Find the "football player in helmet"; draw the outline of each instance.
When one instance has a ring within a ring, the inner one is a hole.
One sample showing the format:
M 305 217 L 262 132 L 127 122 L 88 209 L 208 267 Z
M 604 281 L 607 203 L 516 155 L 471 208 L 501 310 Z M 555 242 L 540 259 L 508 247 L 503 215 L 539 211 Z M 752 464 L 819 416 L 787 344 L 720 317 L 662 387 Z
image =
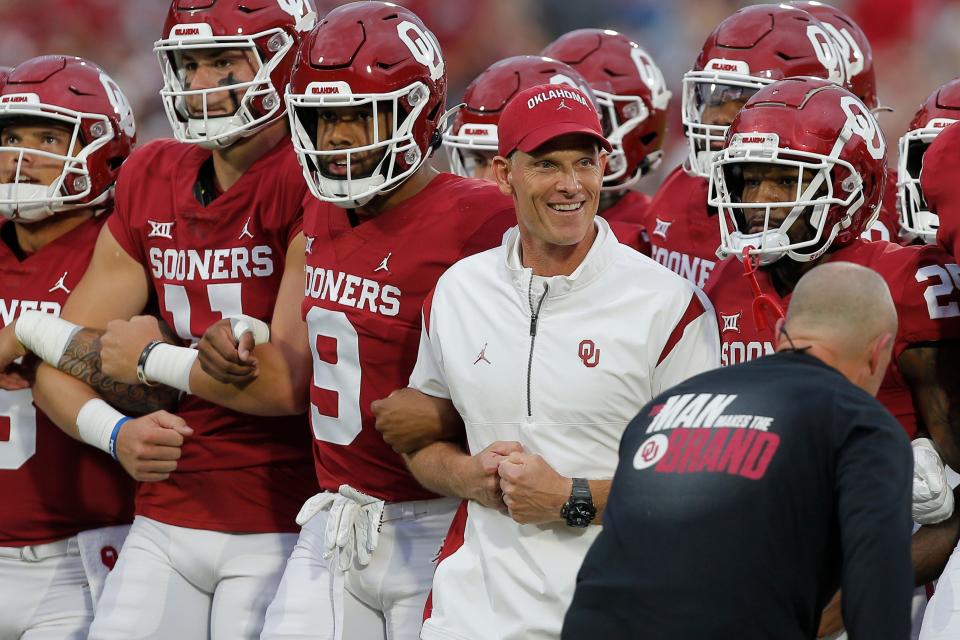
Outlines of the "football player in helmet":
M 834 41 L 822 23 L 805 11 L 784 5 L 764 4 L 743 8 L 722 21 L 708 37 L 693 67 L 683 78 L 682 120 L 689 147 L 689 155 L 683 166 L 677 168 L 666 178 L 647 209 L 646 227 L 650 234 L 653 258 L 702 287 L 716 264 L 716 251 L 719 244 L 715 211 L 707 206 L 707 181 L 711 154 L 721 147 L 726 128 L 749 97 L 765 86 L 781 78 L 800 75 L 820 77 L 838 83 L 844 81 L 844 68 Z
M 491 182 L 438 173 L 425 162 L 440 143 L 445 118 L 446 70 L 439 44 L 421 20 L 409 10 L 386 2 L 355 2 L 333 9 L 303 41 L 286 96 L 294 143 L 312 197 L 305 206 L 303 230 L 287 249 L 289 273 L 298 259 L 300 277 L 283 282 L 267 344 L 223 321 L 210 328 L 201 342 L 201 361 L 188 370 L 191 393 L 235 409 L 272 415 L 310 412 L 318 494 L 306 502 L 296 520 L 303 528 L 267 617 L 262 638 L 417 638 L 433 571 L 433 559 L 458 503 L 423 489 L 375 429 L 371 403 L 408 384 L 419 344 L 422 304 L 443 271 L 462 257 L 497 245 L 516 220 L 511 201 Z M 136 360 L 148 340 L 137 321 L 116 326 L 111 341 L 129 344 L 124 361 Z M 149 374 L 153 366 L 152 353 L 143 366 Z M 128 365 L 124 377 L 135 376 L 133 365 Z
M 862 29 L 849 15 L 833 6 L 814 0 L 795 0 L 787 4 L 804 10 L 820 20 L 824 27 L 833 38 L 845 69 L 845 86 L 865 104 L 873 113 L 889 109 L 880 106 L 878 101 L 876 75 L 870 42 Z M 898 234 L 897 176 L 889 171 L 883 194 L 879 216 L 864 232 L 863 239 L 892 241 L 908 245 L 910 240 L 905 240 Z
M 608 159 L 599 213 L 609 221 L 618 220 L 642 225 L 650 197 L 634 189 L 638 181 L 658 167 L 662 157 L 662 148 L 671 93 L 667 88 L 662 74 L 650 55 L 642 48 L 623 34 L 604 29 L 580 29 L 565 34 L 546 47 L 541 54 L 564 61 L 578 71 L 589 84 L 597 98 L 606 137 L 614 148 Z
M 294 518 L 302 502 L 316 490 L 303 415 L 264 420 L 226 410 L 192 396 L 183 397 L 177 418 L 164 414 L 159 420 L 132 422 L 97 397 L 108 392 L 142 400 L 155 393 L 140 385 L 122 385 L 102 375 L 99 366 L 101 330 L 112 320 L 124 320 L 144 311 L 153 297 L 165 322 L 176 330 L 178 341 L 191 343 L 219 318 L 243 316 L 249 324 L 271 320 L 290 241 L 300 228 L 305 189 L 290 141 L 282 96 L 300 39 L 315 18 L 308 1 L 173 0 L 156 49 L 166 81 L 162 94 L 177 140 L 159 140 L 141 148 L 125 163 L 117 181 L 115 211 L 102 230 L 90 266 L 63 309 L 67 321 L 53 326 L 45 320 L 16 323 L 17 338 L 48 362 L 75 376 L 42 366 L 36 388 L 53 420 L 70 433 L 113 454 L 138 481 L 136 518 L 115 571 L 109 575 L 90 638 L 259 638 L 265 613 L 296 540 Z M 180 353 L 174 345 L 155 345 L 152 351 L 168 349 L 194 360 L 197 352 Z M 290 279 L 301 281 L 302 265 Z
M 491 161 L 497 154 L 498 141 L 497 128 L 502 110 L 512 97 L 524 89 L 541 84 L 567 84 L 586 90 L 595 99 L 584 78 L 568 65 L 550 57 L 525 55 L 507 58 L 494 63 L 474 79 L 465 90 L 462 107 L 455 114 L 450 129 L 443 134 L 443 145 L 447 152 L 452 171 L 458 175 L 494 181 Z
M 28 309 L 56 315 L 87 268 L 99 232 L 113 206 L 113 187 L 120 166 L 130 153 L 136 136 L 133 114 L 123 92 L 104 70 L 90 61 L 68 56 L 41 56 L 0 71 L 0 209 L 0 304 L 4 310 L 0 324 L 7 326 Z M 0 638 L 86 637 L 106 574 L 115 562 L 133 515 L 133 483 L 113 460 L 65 435 L 33 404 L 28 361 L 5 368 L 0 396 L 0 419 L 7 424 L 0 446 L 0 478 L 7 496 L 0 504 L 0 589 Z
M 936 243 L 960 261 L 960 211 L 957 207 L 956 188 L 956 168 L 959 162 L 957 141 L 960 136 L 960 127 L 947 126 L 932 142 L 923 157 L 923 171 L 920 177 L 921 192 L 931 216 L 936 216 L 937 224 Z
M 921 185 L 921 175 L 925 165 L 925 153 L 942 130 L 960 119 L 960 77 L 939 87 L 923 102 L 911 121 L 907 132 L 900 138 L 897 171 L 897 183 L 899 203 L 901 235 L 911 242 L 917 240 L 930 244 L 936 243 L 940 223 L 938 215 L 932 212 Z M 945 250 L 952 251 L 952 246 L 944 245 Z
M 528 88 L 542 84 L 567 84 L 583 90 L 596 104 L 599 100 L 586 81 L 575 69 L 564 63 L 545 56 L 516 56 L 496 62 L 483 72 L 468 86 L 464 96 L 464 106 L 458 110 L 451 127 L 444 135 L 443 144 L 448 152 L 453 172 L 465 177 L 476 177 L 493 181 L 491 160 L 496 154 L 498 142 L 498 125 L 503 108 L 514 95 Z M 600 211 L 605 216 L 610 213 L 615 219 L 610 221 L 611 229 L 620 242 L 645 254 L 650 255 L 649 244 L 642 229 L 636 206 L 645 202 L 639 192 L 629 192 L 637 197 L 627 197 L 616 210 Z M 624 147 L 621 143 L 619 150 L 622 157 Z M 610 192 L 603 192 L 602 198 Z
M 730 256 L 716 267 L 705 289 L 719 315 L 723 364 L 733 364 L 772 352 L 773 323 L 777 307 L 784 308 L 800 275 L 823 261 L 847 261 L 869 267 L 885 278 L 893 295 L 899 322 L 892 360 L 877 397 L 901 423 L 911 439 L 920 431 L 928 432 L 944 461 L 954 466 L 960 465 L 960 414 L 949 410 L 949 399 L 959 393 L 957 364 L 960 353 L 960 314 L 957 309 L 960 292 L 951 276 L 958 268 L 953 259 L 937 247 L 928 245 L 904 247 L 888 242 L 863 240 L 859 235 L 877 212 L 885 179 L 886 144 L 878 124 L 867 106 L 845 89 L 821 79 L 793 77 L 764 88 L 749 100 L 729 127 L 723 149 L 714 157 L 709 200 L 719 211 L 722 254 Z M 921 584 L 937 576 L 951 550 L 942 548 L 925 556 L 929 563 L 915 568 Z M 926 544 L 923 535 L 913 544 Z

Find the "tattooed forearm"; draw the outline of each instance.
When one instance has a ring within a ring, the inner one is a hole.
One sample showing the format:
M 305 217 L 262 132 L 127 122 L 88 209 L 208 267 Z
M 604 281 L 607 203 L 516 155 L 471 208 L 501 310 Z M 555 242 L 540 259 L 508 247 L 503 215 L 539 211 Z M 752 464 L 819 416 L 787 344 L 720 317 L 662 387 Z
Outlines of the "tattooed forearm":
M 83 328 L 75 333 L 58 364 L 58 369 L 85 383 L 95 390 L 104 400 L 118 409 L 128 414 L 139 415 L 163 409 L 168 410 L 175 408 L 179 395 L 179 391 L 165 386 L 148 387 L 143 385 L 129 385 L 115 381 L 101 372 L 101 336 L 105 333 L 101 330 Z

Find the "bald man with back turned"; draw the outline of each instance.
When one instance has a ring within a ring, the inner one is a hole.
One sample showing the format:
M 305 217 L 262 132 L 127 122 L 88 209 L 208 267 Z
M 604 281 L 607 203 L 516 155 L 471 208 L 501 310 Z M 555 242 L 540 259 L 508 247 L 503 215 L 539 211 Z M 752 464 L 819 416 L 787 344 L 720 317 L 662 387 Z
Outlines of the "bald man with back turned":
M 785 320 L 778 323 L 776 353 L 750 362 L 701 374 L 654 398 L 629 425 L 620 445 L 620 458 L 604 518 L 604 529 L 591 548 L 580 571 L 575 596 L 565 620 L 563 639 L 594 637 L 687 640 L 815 639 L 822 610 L 838 588 L 842 588 L 844 621 L 851 640 L 902 640 L 909 637 L 912 581 L 910 551 L 912 454 L 900 424 L 874 399 L 890 359 L 898 319 L 887 285 L 874 271 L 849 263 L 830 263 L 813 268 L 797 285 Z

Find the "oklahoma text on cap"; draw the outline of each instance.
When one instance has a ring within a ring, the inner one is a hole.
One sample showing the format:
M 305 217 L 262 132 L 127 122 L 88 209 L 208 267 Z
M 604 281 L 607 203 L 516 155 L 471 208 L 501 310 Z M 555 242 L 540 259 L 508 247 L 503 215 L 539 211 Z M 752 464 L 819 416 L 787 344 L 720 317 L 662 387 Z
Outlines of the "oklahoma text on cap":
M 579 133 L 595 138 L 605 150 L 610 151 L 612 147 L 603 135 L 599 117 L 591 101 L 582 91 L 568 85 L 557 85 L 545 84 L 532 87 L 516 95 L 505 107 L 499 123 L 498 154 L 505 157 L 517 149 L 529 153 L 550 140 L 563 135 Z

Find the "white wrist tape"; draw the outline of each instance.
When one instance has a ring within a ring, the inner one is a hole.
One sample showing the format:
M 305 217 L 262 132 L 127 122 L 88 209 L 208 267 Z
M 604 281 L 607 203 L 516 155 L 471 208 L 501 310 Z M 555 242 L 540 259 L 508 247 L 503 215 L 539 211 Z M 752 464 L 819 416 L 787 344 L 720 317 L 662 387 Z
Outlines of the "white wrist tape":
M 18 317 L 15 327 L 15 334 L 18 340 L 24 347 L 38 356 L 45 362 L 53 367 L 57 366 L 72 337 L 81 327 L 48 313 L 30 310 L 24 312 Z
M 129 418 L 112 407 L 100 398 L 88 400 L 79 411 L 76 421 L 80 436 L 83 441 L 104 451 L 116 458 L 116 439 L 120 428 Z
M 167 344 L 159 344 L 150 351 L 143 368 L 144 372 L 149 381 L 166 385 L 187 393 L 191 393 L 189 384 L 191 369 L 199 354 L 198 350 Z
M 231 329 L 235 339 L 239 340 L 243 333 L 251 332 L 253 336 L 255 345 L 268 343 L 270 339 L 270 328 L 266 323 L 256 318 L 246 315 L 239 315 L 230 317 Z
M 944 521 L 952 515 L 954 508 L 954 499 L 952 490 L 948 482 L 944 465 L 931 440 L 924 438 L 917 438 L 912 443 L 914 458 L 912 511 L 913 520 L 919 524 L 933 524 Z

